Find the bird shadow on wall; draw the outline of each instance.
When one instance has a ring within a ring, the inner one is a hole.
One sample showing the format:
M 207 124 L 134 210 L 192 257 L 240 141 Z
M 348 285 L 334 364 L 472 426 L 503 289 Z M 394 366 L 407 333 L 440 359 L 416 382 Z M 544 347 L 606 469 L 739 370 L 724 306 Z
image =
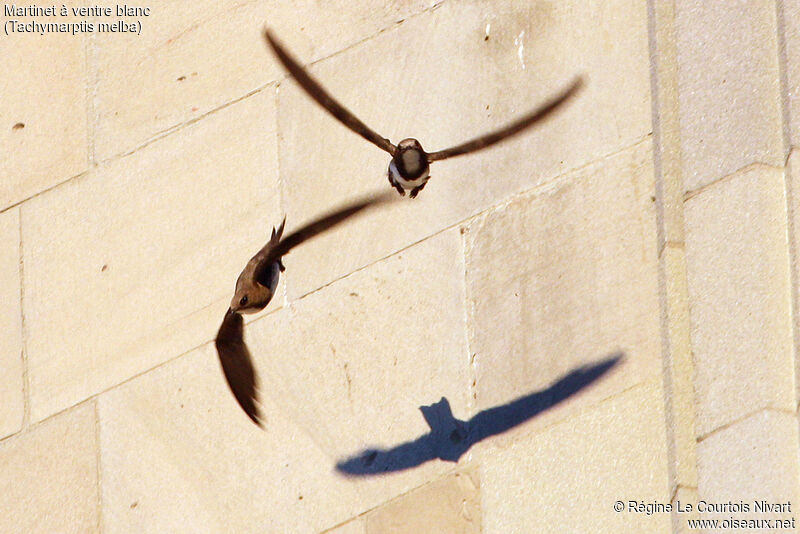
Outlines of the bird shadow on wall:
M 456 462 L 475 444 L 487 438 L 510 430 L 563 401 L 598 380 L 620 362 L 625 355 L 619 351 L 602 360 L 575 369 L 547 388 L 521 397 L 503 405 L 481 411 L 467 422 L 454 418 L 448 400 L 443 397 L 440 401 L 429 406 L 419 406 L 431 431 L 412 441 L 406 442 L 388 449 L 366 449 L 356 455 L 339 461 L 335 469 L 346 476 L 370 476 L 409 469 L 435 459 Z

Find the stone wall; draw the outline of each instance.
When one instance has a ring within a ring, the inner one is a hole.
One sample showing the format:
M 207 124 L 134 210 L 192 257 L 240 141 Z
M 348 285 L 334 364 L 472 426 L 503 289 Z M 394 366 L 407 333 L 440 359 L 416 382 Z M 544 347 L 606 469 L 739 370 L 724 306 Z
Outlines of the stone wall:
M 800 284 L 800 0 L 588 0 L 188 1 L 150 3 L 150 14 L 122 19 L 141 23 L 141 33 L 9 33 L 0 40 L 0 532 L 244 532 L 381 533 L 691 532 L 693 519 L 786 519 L 792 533 L 800 505 L 797 363 Z M 579 73 L 588 81 L 580 95 L 538 127 L 493 149 L 433 164 L 431 181 L 421 194 L 365 215 L 289 253 L 277 296 L 264 312 L 247 318 L 246 335 L 261 381 L 265 430 L 250 423 L 227 389 L 212 342 L 242 267 L 286 214 L 288 230 L 354 196 L 386 188 L 387 155 L 341 126 L 303 93 L 266 48 L 261 32 L 266 23 L 352 111 L 393 142 L 414 135 L 429 150 L 444 148 L 500 125 L 547 100 Z M 116 15 L 17 17 L 4 12 L 3 22 L 109 23 Z M 770 512 L 754 510 L 760 501 L 792 504 Z M 749 504 L 749 510 L 721 510 L 728 502 Z M 104 1 L 66 7 L 118 5 Z

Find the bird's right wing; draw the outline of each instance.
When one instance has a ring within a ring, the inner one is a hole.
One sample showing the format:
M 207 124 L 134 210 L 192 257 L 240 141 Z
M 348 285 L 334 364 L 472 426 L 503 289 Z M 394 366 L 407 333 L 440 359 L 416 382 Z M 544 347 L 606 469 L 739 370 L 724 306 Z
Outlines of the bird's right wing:
M 315 80 L 309 74 L 298 62 L 274 37 L 269 30 L 265 28 L 265 37 L 273 51 L 283 65 L 309 95 L 342 123 L 353 131 L 391 155 L 395 154 L 396 148 L 391 142 L 370 128 L 337 101 Z

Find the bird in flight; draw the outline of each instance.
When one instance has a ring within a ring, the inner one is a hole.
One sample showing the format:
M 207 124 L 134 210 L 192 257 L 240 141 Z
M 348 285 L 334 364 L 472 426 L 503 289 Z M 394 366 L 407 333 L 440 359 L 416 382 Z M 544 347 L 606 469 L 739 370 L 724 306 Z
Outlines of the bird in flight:
M 370 196 L 341 207 L 306 224 L 284 238 L 282 236 L 285 224 L 285 218 L 278 229 L 273 228 L 270 239 L 258 253 L 250 259 L 237 279 L 234 295 L 217 334 L 215 344 L 226 381 L 238 403 L 252 421 L 262 427 L 262 418 L 257 403 L 257 377 L 249 350 L 244 340 L 242 314 L 258 312 L 266 307 L 274 295 L 278 282 L 280 272 L 284 272 L 282 257 L 299 244 L 339 224 L 362 211 L 390 201 L 390 194 Z
M 396 146 L 370 128 L 330 95 L 275 38 L 269 30 L 265 29 L 266 40 L 279 60 L 300 85 L 310 96 L 343 124 L 392 156 L 388 171 L 388 180 L 400 195 L 405 195 L 405 190 L 410 190 L 410 197 L 414 198 L 425 186 L 430 177 L 429 168 L 432 162 L 470 153 L 486 148 L 519 133 L 545 118 L 577 92 L 583 84 L 582 76 L 576 77 L 568 87 L 556 96 L 520 118 L 501 128 L 450 148 L 429 153 L 424 150 L 417 139 L 409 138 L 401 140 Z

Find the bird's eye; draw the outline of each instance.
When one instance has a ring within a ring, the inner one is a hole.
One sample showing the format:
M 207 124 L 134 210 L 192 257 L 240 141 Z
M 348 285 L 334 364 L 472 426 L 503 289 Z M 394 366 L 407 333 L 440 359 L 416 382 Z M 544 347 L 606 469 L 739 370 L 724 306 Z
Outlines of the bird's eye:
M 239 302 L 240 306 L 246 306 L 248 302 L 248 298 L 249 297 L 245 296 L 241 298 Z

